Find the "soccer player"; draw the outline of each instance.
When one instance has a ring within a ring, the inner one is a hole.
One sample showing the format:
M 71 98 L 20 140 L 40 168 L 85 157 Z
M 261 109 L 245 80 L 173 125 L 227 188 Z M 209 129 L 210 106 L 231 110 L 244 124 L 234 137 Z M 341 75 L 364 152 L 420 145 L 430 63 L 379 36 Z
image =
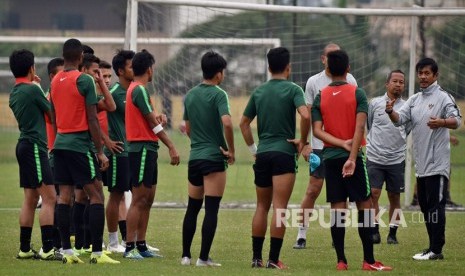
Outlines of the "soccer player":
M 361 270 L 392 270 L 392 267 L 384 266 L 380 261 L 375 261 L 373 253 L 371 205 L 370 188 L 366 173 L 365 165 L 360 147 L 365 144 L 364 137 L 364 132 L 368 109 L 368 103 L 364 90 L 353 85 L 347 83 L 346 77 L 349 70 L 349 59 L 346 53 L 340 49 L 327 54 L 327 60 L 332 82 L 329 86 L 325 87 L 315 99 L 312 108 L 313 131 L 315 136 L 324 142 L 323 155 L 326 173 L 326 186 L 327 200 L 331 205 L 331 234 L 337 257 L 337 270 L 348 270 L 348 265 L 344 251 L 346 199 L 356 202 L 358 213 L 358 230 L 363 246 L 364 259 Z
M 156 257 L 157 254 L 148 249 L 146 245 L 146 233 L 152 204 L 155 196 L 158 172 L 157 163 L 159 143 L 158 142 L 159 138 L 169 150 L 171 165 L 179 165 L 179 155 L 174 145 L 164 131 L 162 126 L 166 121 L 166 116 L 157 114 L 152 105 L 151 100 L 146 90 L 145 86 L 152 81 L 153 73 L 153 67 L 155 60 L 152 54 L 145 50 L 143 50 L 135 55 L 132 60 L 132 65 L 134 76 L 134 80 L 130 85 L 127 91 L 126 98 L 126 111 L 125 115 L 126 131 L 126 136 L 128 143 L 129 160 L 130 166 L 130 183 L 132 186 L 132 201 L 127 214 L 127 234 L 126 251 L 123 257 L 134 259 L 140 259 L 150 257 Z
M 399 224 L 401 207 L 400 202 L 400 195 L 404 190 L 404 177 L 406 145 L 406 138 L 411 129 L 410 124 L 405 126 L 395 127 L 390 121 L 389 116 L 385 113 L 386 101 L 396 99 L 396 110 L 400 109 L 405 102 L 401 97 L 405 86 L 405 78 L 404 74 L 400 69 L 389 72 L 385 85 L 387 92 L 382 96 L 374 98 L 370 101 L 368 109 L 367 130 L 368 130 L 366 151 L 367 159 L 366 168 L 367 166 L 369 180 L 371 187 L 371 197 L 376 216 L 375 221 L 375 227 L 372 239 L 375 244 L 381 243 L 378 219 L 379 210 L 379 198 L 381 194 L 383 183 L 386 182 L 386 188 L 390 205 L 389 208 L 389 234 L 387 238 L 387 244 L 398 244 L 396 233 Z
M 54 172 L 53 149 L 53 145 L 55 141 L 56 132 L 53 124 L 48 116 L 45 116 L 46 122 L 46 130 L 48 145 L 49 158 L 49 162 L 51 169 L 52 175 L 53 177 Z M 58 72 L 63 71 L 64 67 L 64 62 L 63 58 L 60 57 L 56 58 L 52 58 L 47 65 L 47 69 L 50 82 L 52 82 L 53 78 Z M 53 240 L 54 240 L 53 244 L 55 249 L 61 249 L 61 240 L 57 223 L 56 214 L 56 209 L 54 215 L 54 229 Z M 45 94 L 48 101 L 50 101 L 50 89 L 48 89 Z M 58 185 L 55 185 L 55 190 L 59 196 L 59 189 Z
M 45 116 L 51 118 L 51 108 L 41 88 L 32 82 L 37 78 L 35 72 L 34 56 L 32 52 L 24 49 L 13 51 L 9 58 L 10 69 L 16 80 L 9 99 L 9 105 L 18 123 L 20 134 L 16 148 L 16 157 L 19 165 L 20 185 L 24 192 L 24 199 L 19 218 L 20 230 L 20 248 L 17 258 L 24 259 L 39 258 L 45 260 L 56 260 L 56 252 L 53 246 L 54 209 L 56 201 L 56 197 L 51 170 L 48 161 Z M 35 211 L 40 195 L 42 199 L 42 205 L 39 215 L 39 221 L 41 229 L 42 247 L 38 255 L 31 247 L 31 237 L 34 220 Z
M 417 181 L 418 199 L 424 218 L 429 240 L 429 247 L 423 252 L 412 256 L 416 260 L 432 260 L 443 259 L 442 249 L 445 243 L 445 226 L 446 222 L 445 211 L 447 185 L 450 175 L 450 138 L 449 129 L 456 129 L 461 125 L 462 117 L 453 97 L 439 86 L 437 82 L 439 69 L 436 61 L 430 58 L 423 58 L 416 65 L 416 71 L 421 91 L 410 97 L 400 110 L 393 109 L 396 99 L 386 102 L 386 112 L 396 127 L 411 122 L 412 128 L 413 146 Z
M 119 244 L 117 229 L 119 224 L 123 242 L 126 242 L 126 218 L 127 212 L 123 193 L 130 190 L 129 173 L 129 162 L 126 139 L 125 120 L 125 111 L 126 93 L 128 88 L 134 77 L 132 69 L 132 59 L 135 54 L 133 51 L 125 50 L 120 50 L 113 58 L 112 63 L 114 72 L 118 77 L 118 82 L 111 88 L 111 94 L 116 105 L 116 111 L 108 113 L 109 136 L 111 140 L 117 141 L 121 142 L 122 151 L 115 150 L 111 153 L 109 169 L 107 173 L 107 186 L 110 193 L 106 208 L 107 227 L 109 234 L 109 241 L 107 250 L 111 252 L 124 253 L 125 247 Z M 105 71 L 101 72 L 105 75 Z
M 312 210 L 319 195 L 320 195 L 323 185 L 325 174 L 325 169 L 323 158 L 322 156 L 323 142 L 313 135 L 311 136 L 311 147 L 305 147 L 302 153 L 305 159 L 307 159 L 311 151 L 320 158 L 320 165 L 312 172 L 310 172 L 310 177 L 307 189 L 301 204 L 302 211 L 304 215 L 308 213 L 311 214 L 308 210 Z M 327 54 L 332 51 L 339 50 L 340 48 L 338 44 L 330 43 L 324 47 L 323 52 L 320 58 L 325 69 L 319 73 L 310 77 L 306 83 L 305 92 L 305 100 L 310 113 L 311 108 L 315 97 L 319 94 L 322 89 L 331 83 L 331 76 L 327 64 Z M 302 224 L 299 228 L 294 249 L 302 249 L 306 248 L 306 236 L 308 228 L 308 216 L 304 216 L 303 219 Z M 348 72 L 347 77 L 347 82 L 356 86 L 358 85 L 354 77 Z
M 64 71 L 58 73 L 54 78 L 51 85 L 51 96 L 52 108 L 55 112 L 57 130 L 57 134 L 54 146 L 55 170 L 55 181 L 59 184 L 60 194 L 58 201 L 57 211 L 58 223 L 62 240 L 64 263 L 83 263 L 75 254 L 71 248 L 69 228 L 69 213 L 74 186 L 82 188 L 90 198 L 89 223 L 92 239 L 92 245 L 91 263 L 120 263 L 102 253 L 102 245 L 104 222 L 104 197 L 101 184 L 97 180 L 99 169 L 104 170 L 108 169 L 108 158 L 104 155 L 97 115 L 97 97 L 94 79 L 90 76 L 82 73 L 77 70 L 82 61 L 83 51 L 81 42 L 76 39 L 69 39 L 63 44 Z M 97 152 L 92 154 L 92 141 Z
M 290 61 L 290 52 L 285 48 L 280 47 L 269 50 L 267 56 L 271 79 L 257 88 L 251 96 L 241 119 L 240 126 L 243 137 L 251 152 L 256 158 L 254 166 L 257 205 L 252 224 L 252 236 L 253 254 L 252 267 L 263 267 L 262 254 L 262 249 L 267 229 L 267 219 L 271 204 L 273 202 L 273 213 L 270 228 L 270 246 L 269 259 L 266 264 L 267 268 L 283 269 L 287 267 L 279 259 L 280 252 L 285 232 L 285 225 L 280 219 L 282 210 L 286 210 L 289 199 L 293 189 L 297 168 L 297 159 L 303 148 L 307 143 L 307 138 L 310 126 L 309 115 L 304 99 L 303 90 L 296 84 L 288 80 L 291 72 Z M 255 144 L 250 125 L 255 117 L 257 118 L 259 145 Z M 301 116 L 300 131 L 300 139 L 295 139 L 296 117 L 296 109 Z
M 203 74 L 203 82 L 192 89 L 187 93 L 184 103 L 184 114 L 183 118 L 186 124 L 186 132 L 191 141 L 191 148 L 188 167 L 188 204 L 183 223 L 183 249 L 181 265 L 191 265 L 191 254 L 190 249 L 196 229 L 197 217 L 205 197 L 205 215 L 202 227 L 202 238 L 200 255 L 196 263 L 197 266 L 222 266 L 210 258 L 209 254 L 217 226 L 219 206 L 225 189 L 226 181 L 226 167 L 234 163 L 235 159 L 234 137 L 227 93 L 218 86 L 224 81 L 227 62 L 223 57 L 216 52 L 210 51 L 202 55 L 201 66 Z

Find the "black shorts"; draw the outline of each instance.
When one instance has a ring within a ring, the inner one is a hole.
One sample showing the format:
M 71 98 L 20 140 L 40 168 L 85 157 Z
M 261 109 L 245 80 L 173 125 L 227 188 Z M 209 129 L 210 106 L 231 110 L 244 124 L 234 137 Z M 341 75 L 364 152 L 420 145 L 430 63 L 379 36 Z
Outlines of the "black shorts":
M 191 184 L 195 186 L 204 186 L 204 181 L 203 177 L 211 173 L 218 172 L 224 172 L 227 167 L 227 163 L 224 161 L 197 160 L 196 160 L 192 160 L 188 162 L 188 179 Z
M 318 150 L 316 149 L 312 151 L 315 154 L 320 158 L 320 165 L 315 169 L 313 173 L 310 171 L 311 169 L 310 165 L 309 167 L 309 171 L 311 177 L 312 176 L 319 179 L 324 179 L 325 177 L 325 168 L 323 158 L 323 154 L 322 150 Z
M 255 163 L 253 166 L 255 177 L 255 181 L 256 186 L 261 187 L 270 187 L 273 185 L 272 180 L 272 176 L 285 174 L 288 173 L 296 173 L 298 168 L 296 157 L 296 155 L 292 155 L 281 152 L 270 151 L 272 152 L 257 153 Z
M 357 157 L 355 170 L 352 176 L 350 177 L 343 178 L 342 173 L 342 169 L 348 158 L 327 159 L 325 160 L 326 178 L 325 177 L 326 185 L 327 202 L 335 203 L 336 202 L 346 202 L 348 197 L 350 202 L 355 202 L 364 201 L 370 198 L 371 194 L 370 184 L 368 180 L 366 166 L 363 157 Z
M 101 176 L 98 163 L 95 155 L 91 152 L 84 153 L 68 150 L 54 149 L 55 182 L 59 185 L 73 185 L 79 189 L 83 189 L 84 185 L 93 183 L 97 179 L 101 179 Z
M 366 165 L 368 172 L 369 181 L 372 188 L 382 189 L 384 181 L 386 183 L 386 191 L 394 193 L 403 193 L 405 188 L 404 181 L 404 177 L 405 163 L 404 161 L 398 164 L 388 165 L 384 165 L 372 162 L 368 160 Z
M 143 150 L 139 152 L 129 152 L 129 165 L 130 185 L 137 187 L 143 183 L 146 187 L 150 188 L 157 184 L 158 169 L 157 166 L 158 153 L 154 151 L 148 150 L 144 147 Z
M 53 179 L 52 174 L 48 160 L 48 156 L 47 152 L 39 149 L 37 144 L 24 140 L 19 140 L 16 147 L 16 157 L 19 165 L 20 185 L 21 188 L 25 188 L 34 189 L 39 188 L 43 184 L 49 185 L 53 185 Z
M 117 156 L 113 155 L 109 157 L 109 161 L 110 161 L 106 176 L 106 183 L 108 187 L 108 191 L 111 192 L 115 191 L 118 192 L 125 192 L 130 190 L 129 175 L 129 157 L 125 156 Z

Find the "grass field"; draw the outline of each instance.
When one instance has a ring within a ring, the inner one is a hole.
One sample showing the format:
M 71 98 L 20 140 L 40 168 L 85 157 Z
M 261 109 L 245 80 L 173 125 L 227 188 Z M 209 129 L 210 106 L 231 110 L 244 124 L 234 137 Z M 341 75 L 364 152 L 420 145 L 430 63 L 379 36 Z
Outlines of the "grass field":
M 122 261 L 122 265 L 112 266 L 92 266 L 88 264 L 70 267 L 62 265 L 58 262 L 30 261 L 20 261 L 15 259 L 19 245 L 19 229 L 18 224 L 19 208 L 22 202 L 22 191 L 19 187 L 18 169 L 14 155 L 18 133 L 14 130 L 8 131 L 0 126 L 0 167 L 1 183 L 0 190 L 0 275 L 30 275 L 34 274 L 55 275 L 140 275 L 144 274 L 167 275 L 197 274 L 202 275 L 218 274 L 225 275 L 261 274 L 332 275 L 335 271 L 335 253 L 331 246 L 330 231 L 313 223 L 308 234 L 308 249 L 299 251 L 292 248 L 298 228 L 289 228 L 283 246 L 281 258 L 291 268 L 286 271 L 253 270 L 249 268 L 251 255 L 250 229 L 253 209 L 221 209 L 218 229 L 210 256 L 222 263 L 224 267 L 217 269 L 183 267 L 179 265 L 181 250 L 181 228 L 184 209 L 173 209 L 153 208 L 148 233 L 148 242 L 160 248 L 165 258 L 148 260 L 140 262 L 128 261 L 119 256 L 114 257 Z M 418 222 L 419 213 L 415 211 L 405 211 L 407 227 L 399 229 L 398 238 L 401 244 L 394 246 L 387 245 L 385 241 L 388 229 L 381 229 L 383 244 L 375 246 L 375 256 L 395 269 L 393 273 L 405 275 L 463 275 L 461 266 L 465 261 L 464 251 L 465 241 L 462 237 L 465 230 L 465 213 L 447 212 L 445 261 L 420 263 L 412 261 L 411 256 L 426 247 L 427 239 L 426 231 L 423 223 Z M 188 138 L 173 130 L 170 135 L 177 146 L 182 160 L 179 167 L 173 167 L 168 164 L 168 155 L 165 147 L 161 145 L 159 163 L 159 183 L 155 202 L 187 203 L 187 165 L 189 142 Z M 238 131 L 235 132 L 237 163 L 228 169 L 227 188 L 222 202 L 229 205 L 237 203 L 255 203 L 255 196 L 253 182 L 252 159 Z M 451 193 L 454 201 L 465 204 L 465 146 L 465 133 L 463 129 L 454 133 L 462 141 L 459 146 L 452 148 L 452 164 Z M 360 268 L 362 259 L 361 244 L 356 229 L 348 228 L 346 236 L 346 246 L 350 274 L 361 274 Z M 301 158 L 299 162 L 299 171 L 290 204 L 299 204 L 305 191 L 308 180 L 308 165 Z M 192 248 L 193 257 L 197 259 L 200 246 L 200 225 Z M 35 248 L 40 247 L 40 232 L 36 221 L 33 233 L 33 243 Z M 325 208 L 325 190 L 316 202 L 318 206 Z M 266 239 L 264 249 L 264 258 L 268 257 L 269 239 Z M 386 206 L 388 201 L 384 192 L 380 204 Z M 203 211 L 199 217 L 199 226 L 203 217 Z M 85 262 L 90 259 L 84 256 Z M 235 117 L 241 116 L 236 112 Z

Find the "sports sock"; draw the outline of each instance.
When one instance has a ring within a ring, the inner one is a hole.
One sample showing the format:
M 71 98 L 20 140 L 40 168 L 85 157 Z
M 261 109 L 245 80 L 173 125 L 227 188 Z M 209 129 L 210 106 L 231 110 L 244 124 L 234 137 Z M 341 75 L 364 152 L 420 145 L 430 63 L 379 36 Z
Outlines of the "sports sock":
M 364 259 L 367 263 L 372 264 L 375 262 L 373 250 L 373 240 L 371 236 L 373 232 L 372 226 L 372 219 L 374 220 L 371 215 L 371 211 L 369 209 L 365 210 L 358 210 L 358 230 L 360 238 L 362 242 L 364 255 Z
M 90 227 L 90 204 L 88 201 L 84 210 L 83 217 L 84 244 L 83 247 L 86 248 L 90 248 L 90 246 L 92 243 L 92 235 Z
M 271 237 L 270 240 L 270 245 L 269 260 L 274 261 L 276 264 L 279 260 L 280 252 L 282 246 L 283 240 L 284 239 L 280 238 Z
M 32 227 L 20 227 L 20 250 L 23 252 L 29 252 L 31 248 L 30 244 L 31 242 Z
M 57 209 L 55 204 L 54 218 L 53 233 L 53 247 L 55 247 L 57 249 L 61 248 L 61 240 L 59 231 L 58 226 L 58 222 Z
M 121 220 L 118 222 L 119 228 L 119 230 L 121 234 L 121 237 L 122 241 L 126 241 L 127 228 L 126 224 L 126 220 Z
M 306 239 L 306 235 L 308 228 L 307 226 L 300 226 L 298 231 L 297 240 L 302 239 Z
M 347 264 L 347 260 L 345 256 L 344 244 L 345 240 L 345 212 L 341 211 L 331 210 L 331 233 L 332 239 L 336 253 L 337 257 L 337 262 L 342 261 Z
M 136 246 L 139 252 L 144 252 L 148 250 L 147 246 L 146 245 L 146 241 L 144 240 L 140 241 L 136 241 Z
M 188 205 L 186 211 L 183 222 L 183 230 L 182 234 L 183 242 L 183 250 L 182 257 L 187 257 L 191 258 L 191 254 L 190 250 L 193 238 L 196 231 L 196 227 L 198 214 L 201 208 L 203 203 L 203 199 L 196 199 L 189 197 L 188 201 Z
M 252 243 L 253 255 L 253 259 L 258 259 L 262 260 L 262 253 L 263 245 L 265 238 L 266 237 L 262 237 L 252 236 Z
M 372 234 L 379 234 L 379 224 L 378 222 L 374 222 L 374 227 L 372 227 Z
M 67 249 L 71 249 L 70 234 L 70 211 L 71 207 L 69 205 L 63 204 L 57 204 L 57 210 L 58 228 L 60 232 L 62 248 L 65 250 Z
M 48 252 L 53 249 L 53 237 L 54 229 L 53 225 L 44 225 L 40 227 L 41 229 L 42 246 L 43 252 Z
M 201 260 L 206 261 L 208 260 L 211 247 L 215 234 L 217 226 L 219 206 L 221 201 L 222 197 L 210 196 L 205 196 L 205 216 L 203 221 L 202 230 L 202 234 L 201 249 L 199 257 Z
M 92 241 L 92 252 L 98 252 L 102 251 L 102 247 L 103 235 L 105 221 L 104 204 L 89 204 L 89 227 L 91 235 Z
M 389 227 L 389 236 L 395 237 L 397 232 L 398 226 L 397 224 L 390 224 Z
M 75 227 L 75 249 L 79 249 L 83 248 L 85 240 L 84 227 L 83 216 L 85 209 L 86 205 L 81 203 L 76 202 L 74 203 L 73 212 L 73 220 Z
M 109 232 L 109 246 L 116 247 L 117 247 L 119 243 L 118 236 L 118 232 Z
M 134 249 L 135 249 L 135 242 L 126 242 L 126 248 L 125 252 L 128 252 Z

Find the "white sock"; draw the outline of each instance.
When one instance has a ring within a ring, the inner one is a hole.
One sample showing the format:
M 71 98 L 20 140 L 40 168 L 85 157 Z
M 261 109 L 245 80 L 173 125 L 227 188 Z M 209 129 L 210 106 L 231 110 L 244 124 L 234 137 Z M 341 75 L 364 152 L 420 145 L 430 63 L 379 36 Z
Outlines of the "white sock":
M 118 246 L 119 242 L 118 237 L 118 232 L 109 232 L 109 245 L 114 247 Z
M 306 235 L 308 228 L 309 227 L 304 226 L 300 226 L 299 229 L 297 237 L 297 240 L 303 238 L 301 239 L 306 239 Z

